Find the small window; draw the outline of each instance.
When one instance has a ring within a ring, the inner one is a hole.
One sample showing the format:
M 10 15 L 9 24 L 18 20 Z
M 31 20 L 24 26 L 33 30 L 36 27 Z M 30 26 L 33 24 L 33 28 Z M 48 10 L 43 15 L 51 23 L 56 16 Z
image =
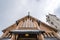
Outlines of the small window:
M 55 26 L 56 28 L 58 27 L 56 26 Z
M 51 22 L 52 25 L 55 25 L 53 24 L 55 23 Z
M 49 19 L 49 16 L 48 17 Z
M 48 19 L 47 22 L 51 20 L 49 19 Z
M 46 17 L 49 18 L 48 14 Z

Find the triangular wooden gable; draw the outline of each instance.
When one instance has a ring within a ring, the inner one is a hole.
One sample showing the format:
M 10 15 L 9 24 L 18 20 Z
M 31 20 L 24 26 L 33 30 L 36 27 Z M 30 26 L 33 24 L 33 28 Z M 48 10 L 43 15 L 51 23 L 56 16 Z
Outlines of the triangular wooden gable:
M 39 20 L 31 16 L 26 16 L 16 21 L 16 23 L 3 30 L 2 29 L 3 32 L 12 30 L 16 30 L 14 29 L 16 28 L 18 24 L 24 24 L 20 22 L 23 22 L 28 19 L 32 21 L 32 22 L 36 22 L 36 25 L 38 25 L 37 28 L 39 26 L 41 30 L 42 30 L 46 31 L 44 30 L 48 31 L 46 30 L 53 31 L 51 30 L 57 31 L 57 30 L 51 27 L 43 22 L 42 22 Z

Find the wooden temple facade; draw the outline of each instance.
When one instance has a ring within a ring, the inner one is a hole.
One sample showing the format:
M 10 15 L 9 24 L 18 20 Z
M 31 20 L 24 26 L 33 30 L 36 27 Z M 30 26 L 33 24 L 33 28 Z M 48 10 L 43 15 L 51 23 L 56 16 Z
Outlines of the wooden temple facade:
M 59 31 L 55 29 L 46 24 L 35 18 L 29 15 L 26 16 L 16 21 L 16 23 L 3 30 L 2 29 L 3 33 L 2 38 L 10 38 L 10 40 L 49 40 L 47 39 L 52 40 L 59 40 L 58 32 Z

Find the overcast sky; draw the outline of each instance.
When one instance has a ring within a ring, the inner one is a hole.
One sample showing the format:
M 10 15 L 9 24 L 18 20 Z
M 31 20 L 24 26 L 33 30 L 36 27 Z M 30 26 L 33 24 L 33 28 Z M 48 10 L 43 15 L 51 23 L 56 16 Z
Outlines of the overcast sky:
M 60 0 L 0 0 L 0 36 L 2 34 L 2 30 L 14 23 L 15 23 L 15 21 L 27 15 L 28 15 L 28 10 L 30 13 L 30 15 L 44 22 L 46 22 L 46 15 L 50 13 L 53 14 L 57 15 L 59 18 L 60 16 L 59 12 L 60 14 Z

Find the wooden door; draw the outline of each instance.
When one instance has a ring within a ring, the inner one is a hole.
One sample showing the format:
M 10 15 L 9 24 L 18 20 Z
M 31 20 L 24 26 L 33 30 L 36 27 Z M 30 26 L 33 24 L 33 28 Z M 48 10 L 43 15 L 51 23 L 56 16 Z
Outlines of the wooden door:
M 37 40 L 37 35 L 35 34 L 19 34 L 18 39 L 16 40 Z

